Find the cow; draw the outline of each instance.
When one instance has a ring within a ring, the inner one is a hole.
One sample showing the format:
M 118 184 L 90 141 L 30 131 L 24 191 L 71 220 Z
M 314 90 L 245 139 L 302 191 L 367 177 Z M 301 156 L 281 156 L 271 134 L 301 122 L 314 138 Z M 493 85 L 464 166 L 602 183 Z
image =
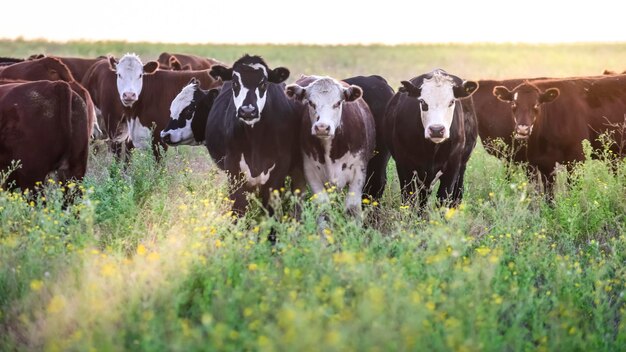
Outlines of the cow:
M 173 100 L 170 107 L 170 121 L 163 131 L 161 131 L 160 136 L 163 142 L 170 146 L 189 145 L 200 145 L 204 144 L 206 136 L 206 126 L 209 114 L 216 97 L 220 93 L 218 88 L 207 90 L 203 90 L 200 86 L 200 82 L 194 77 L 190 81 Z
M 464 175 L 466 164 L 475 145 L 478 133 L 471 99 L 467 99 L 479 86 L 475 81 L 465 81 L 440 69 L 436 69 L 429 73 L 423 74 L 408 81 L 402 81 L 403 87 L 393 97 L 388 105 L 383 126 L 383 135 L 395 162 L 400 183 L 403 202 L 412 202 L 418 197 L 420 209 L 424 209 L 428 196 L 435 181 L 440 179 L 440 185 L 437 194 L 438 202 L 443 205 L 445 201 L 451 206 L 456 206 L 462 201 Z
M 0 80 L 19 80 L 26 81 L 49 80 L 54 81 L 59 80 L 68 82 L 74 91 L 81 96 L 87 106 L 90 125 L 90 135 L 94 136 L 100 132 L 99 126 L 96 119 L 96 113 L 94 104 L 90 94 L 80 83 L 76 82 L 71 72 L 67 66 L 57 58 L 51 57 L 44 57 L 42 58 L 23 61 L 6 67 L 0 70 Z
M 212 88 L 222 85 L 221 81 L 213 79 L 208 70 L 196 71 L 168 71 L 158 70 L 157 62 L 148 62 L 144 66 L 138 56 L 131 54 L 126 54 L 118 62 L 114 57 L 109 58 L 109 70 L 114 71 L 116 75 L 116 84 L 119 99 L 123 107 L 122 118 L 127 125 L 127 134 L 134 147 L 145 148 L 152 146 L 155 156 L 159 158 L 158 146 L 167 147 L 160 139 L 160 133 L 166 126 L 169 121 L 169 112 L 170 104 L 183 87 L 194 77 L 199 81 L 204 88 Z M 105 87 L 104 90 L 110 94 L 114 91 L 114 87 Z M 151 133 L 150 128 L 155 128 Z
M 89 92 L 99 112 L 99 124 L 103 130 L 104 139 L 107 140 L 112 151 L 117 157 L 122 157 L 124 146 L 131 146 L 127 143 L 128 131 L 128 124 L 123 120 L 124 109 L 115 88 L 117 78 L 114 72 L 109 69 L 109 60 L 101 60 L 92 65 L 85 74 L 81 83 Z
M 616 142 L 612 147 L 614 152 L 623 153 L 624 137 L 618 131 L 619 126 L 623 125 L 626 108 L 626 76 L 622 75 L 608 76 L 539 80 L 522 83 L 512 89 L 502 86 L 494 86 L 493 93 L 508 110 L 508 117 L 515 127 L 511 131 L 517 138 L 526 142 L 526 158 L 530 167 L 537 170 L 545 183 L 547 196 L 551 194 L 551 188 L 554 178 L 554 169 L 557 163 L 570 165 L 574 162 L 584 160 L 582 141 L 588 139 L 593 148 L 603 148 L 598 139 L 601 133 L 612 132 Z
M 4 57 L 0 57 L 0 67 L 8 66 L 13 64 L 25 61 L 25 60 L 20 58 Z
M 296 83 L 286 86 L 286 96 L 307 104 L 308 108 L 303 110 L 300 133 L 304 173 L 311 190 L 323 202 L 328 201 L 325 185 L 332 185 L 340 189 L 348 187 L 345 206 L 348 213 L 359 218 L 361 214 L 361 198 L 366 179 L 367 164 L 373 155 L 376 134 L 374 118 L 368 106 L 362 98 L 363 92 L 360 87 L 341 82 L 329 77 L 309 76 L 302 76 Z
M 386 185 L 387 177 L 387 165 L 390 157 L 390 153 L 384 141 L 382 129 L 386 106 L 393 96 L 394 92 L 385 79 L 377 75 L 370 76 L 357 76 L 348 78 L 343 80 L 346 84 L 359 86 L 363 92 L 363 99 L 367 104 L 374 117 L 376 129 L 376 144 L 373 157 L 370 160 L 367 167 L 367 180 L 363 192 L 366 197 L 376 199 L 381 199 Z
M 22 166 L 10 174 L 7 183 L 23 189 L 34 188 L 37 182 L 43 182 L 50 172 L 56 171 L 59 181 L 65 182 L 71 179 L 82 180 L 86 170 L 88 154 L 89 132 L 88 110 L 83 99 L 73 91 L 68 83 L 61 81 L 37 81 L 33 82 L 5 84 L 0 86 L 0 169 L 4 170 L 8 168 L 13 160 L 19 160 Z
M 212 65 L 218 64 L 223 65 L 223 63 L 211 58 L 205 58 L 200 56 L 187 54 L 171 54 L 166 52 L 162 52 L 158 58 L 157 61 L 161 67 L 180 67 L 180 69 L 184 69 L 187 67 L 191 70 L 201 70 L 210 69 Z
M 258 191 L 263 207 L 267 209 L 269 216 L 273 215 L 274 209 L 269 206 L 271 191 L 282 188 L 288 175 L 292 178 L 292 188 L 298 188 L 303 185 L 302 166 L 298 134 L 303 105 L 287 98 L 283 83 L 289 76 L 289 70 L 283 67 L 271 69 L 261 57 L 246 55 L 236 61 L 231 68 L 220 65 L 214 65 L 211 70 L 212 75 L 225 81 L 224 85 L 215 100 L 207 121 L 205 143 L 210 155 L 220 168 L 227 171 L 230 176 L 230 197 L 233 202 L 232 209 L 236 215 L 245 214 L 248 204 L 247 193 Z M 271 233 L 270 240 L 274 240 Z

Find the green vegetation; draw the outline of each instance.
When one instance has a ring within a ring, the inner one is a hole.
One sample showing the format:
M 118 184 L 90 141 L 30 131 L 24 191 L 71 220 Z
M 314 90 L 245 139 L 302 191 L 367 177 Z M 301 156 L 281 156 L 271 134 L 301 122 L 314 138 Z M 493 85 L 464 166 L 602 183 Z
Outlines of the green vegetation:
M 39 194 L 0 191 L 0 350 L 100 351 L 293 350 L 450 350 L 479 351 L 574 350 L 613 351 L 626 349 L 625 297 L 626 261 L 626 163 L 607 153 L 599 160 L 588 160 L 574 167 L 572 173 L 559 172 L 554 202 L 547 202 L 521 166 L 508 164 L 487 154 L 479 144 L 467 167 L 465 200 L 459 209 L 436 208 L 433 198 L 423 218 L 401 203 L 393 162 L 389 166 L 390 183 L 380 204 L 366 205 L 367 227 L 343 216 L 342 195 L 332 191 L 331 230 L 318 234 L 315 220 L 320 211 L 305 195 L 300 222 L 291 217 L 294 199 L 285 191 L 277 191 L 285 209 L 276 219 L 268 219 L 257 206 L 235 225 L 230 214 L 225 175 L 214 167 L 204 147 L 170 149 L 159 166 L 148 153 L 136 151 L 126 167 L 113 161 L 109 153 L 92 151 L 87 178 L 81 184 L 59 185 L 46 180 Z M 467 78 L 595 74 L 606 68 L 623 70 L 626 45 L 437 45 L 386 47 L 282 47 L 190 46 L 158 44 L 1 42 L 0 55 L 17 57 L 39 52 L 67 55 L 93 55 L 134 51 L 149 59 L 164 50 L 205 54 L 229 62 L 244 52 L 264 54 L 271 66 L 286 65 L 296 78 L 300 73 L 323 73 L 339 77 L 357 74 L 379 73 L 396 86 L 398 81 L 438 66 Z M 63 193 L 83 189 L 85 196 L 70 207 L 63 208 Z M 271 247 L 265 240 L 271 227 L 276 228 L 279 244 Z

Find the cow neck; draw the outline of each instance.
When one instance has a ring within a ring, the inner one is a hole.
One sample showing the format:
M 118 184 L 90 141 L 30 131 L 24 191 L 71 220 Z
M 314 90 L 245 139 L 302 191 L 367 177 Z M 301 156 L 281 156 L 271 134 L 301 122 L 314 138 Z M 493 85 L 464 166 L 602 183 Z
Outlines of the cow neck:
M 192 132 L 194 136 L 195 141 L 199 143 L 204 143 L 206 136 L 206 127 L 210 111 L 210 107 L 203 101 L 202 102 L 203 97 L 197 98 L 202 100 L 197 103 L 197 108 L 192 120 L 191 125 Z M 199 87 L 196 89 L 200 89 Z

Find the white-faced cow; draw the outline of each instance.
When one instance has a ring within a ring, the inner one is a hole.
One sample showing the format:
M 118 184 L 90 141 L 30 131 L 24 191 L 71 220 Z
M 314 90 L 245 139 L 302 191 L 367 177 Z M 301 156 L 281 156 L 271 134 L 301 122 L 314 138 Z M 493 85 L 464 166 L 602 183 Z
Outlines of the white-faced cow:
M 478 86 L 476 82 L 463 80 L 438 69 L 403 82 L 403 88 L 392 99 L 387 108 L 383 132 L 388 146 L 395 160 L 404 201 L 410 201 L 418 194 L 420 209 L 424 207 L 432 184 L 439 178 L 440 183 L 437 195 L 440 204 L 448 200 L 453 207 L 460 203 L 463 193 L 463 181 L 466 164 L 475 145 L 477 137 L 477 129 L 471 99 L 462 99 L 470 96 Z
M 327 201 L 327 195 L 324 190 L 327 183 L 342 189 L 347 186 L 346 209 L 351 215 L 360 216 L 361 210 L 361 198 L 366 179 L 367 164 L 373 154 L 375 143 L 375 126 L 373 116 L 368 106 L 361 97 L 363 93 L 360 87 L 337 81 L 329 77 L 303 76 L 294 83 L 286 87 L 286 95 L 309 105 L 304 111 L 302 119 L 301 138 L 304 172 L 308 184 L 321 201 Z
M 259 191 L 263 206 L 267 208 L 271 190 L 276 190 L 283 186 L 287 176 L 292 176 L 292 185 L 301 186 L 303 179 L 298 134 L 302 108 L 302 104 L 289 100 L 285 94 L 283 81 L 289 77 L 289 71 L 282 67 L 270 69 L 263 59 L 258 56 L 245 55 L 234 63 L 231 69 L 217 64 L 212 67 L 211 74 L 226 81 L 211 110 L 206 127 L 206 147 L 218 166 L 228 171 L 231 177 L 231 197 L 235 214 L 243 214 L 246 210 L 248 203 L 246 196 L 248 192 Z M 268 211 L 272 216 L 274 210 L 269 206 Z
M 162 141 L 171 146 L 186 145 L 197 145 L 204 144 L 206 132 L 207 119 L 214 101 L 219 93 L 219 89 L 204 90 L 200 88 L 200 83 L 196 78 L 192 78 L 188 85 L 184 87 L 171 103 L 170 110 L 170 120 L 167 126 L 160 134 Z

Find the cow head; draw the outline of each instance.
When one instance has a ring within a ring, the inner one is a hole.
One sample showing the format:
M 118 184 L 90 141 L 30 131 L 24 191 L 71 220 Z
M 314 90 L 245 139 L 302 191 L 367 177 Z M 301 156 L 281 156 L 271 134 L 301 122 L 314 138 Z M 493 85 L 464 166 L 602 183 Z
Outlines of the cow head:
M 551 102 L 558 98 L 560 92 L 558 88 L 550 88 L 542 91 L 536 86 L 527 82 L 519 85 L 511 91 L 503 86 L 498 86 L 494 87 L 493 93 L 499 100 L 510 104 L 511 110 L 515 125 L 514 138 L 519 139 L 527 139 L 532 132 L 534 124 L 541 111 L 543 104 Z
M 461 98 L 465 98 L 470 96 L 475 92 L 478 87 L 478 83 L 473 81 L 464 81 L 457 77 L 449 74 L 442 70 L 434 70 L 434 71 L 415 80 L 415 84 L 409 81 L 402 81 L 404 91 L 411 97 L 417 98 L 419 103 L 421 120 L 424 127 L 425 138 L 430 140 L 435 143 L 441 143 L 450 137 L 450 129 L 454 116 L 456 101 Z
M 341 126 L 342 106 L 344 101 L 353 101 L 362 96 L 362 91 L 360 87 L 352 85 L 351 86 L 343 85 L 339 82 L 329 77 L 313 77 L 317 79 L 304 87 L 297 84 L 293 84 L 286 87 L 286 94 L 291 98 L 304 102 L 308 102 L 309 108 L 309 114 L 312 123 L 311 134 L 322 139 L 328 139 L 333 137 L 337 128 Z
M 131 107 L 138 99 L 142 89 L 143 83 L 143 76 L 146 74 L 152 74 L 158 69 L 158 63 L 152 60 L 144 65 L 136 54 L 126 54 L 118 61 L 113 57 L 109 57 L 110 69 L 117 73 L 117 87 L 121 102 L 126 107 Z
M 208 116 L 214 100 L 219 92 L 218 88 L 205 91 L 200 88 L 200 83 L 196 78 L 192 78 L 188 85 L 184 87 L 171 103 L 170 112 L 170 120 L 167 126 L 160 134 L 162 141 L 171 146 L 182 145 L 196 145 L 202 142 L 205 138 L 206 124 Z
M 260 56 L 252 56 L 246 55 L 234 63 L 233 68 L 227 68 L 221 65 L 212 65 L 210 73 L 215 79 L 220 78 L 224 81 L 232 80 L 232 85 L 233 99 L 237 118 L 247 125 L 252 126 L 260 121 L 261 115 L 267 99 L 267 91 L 269 83 L 281 83 L 289 77 L 289 70 L 285 68 L 279 67 L 271 70 Z

